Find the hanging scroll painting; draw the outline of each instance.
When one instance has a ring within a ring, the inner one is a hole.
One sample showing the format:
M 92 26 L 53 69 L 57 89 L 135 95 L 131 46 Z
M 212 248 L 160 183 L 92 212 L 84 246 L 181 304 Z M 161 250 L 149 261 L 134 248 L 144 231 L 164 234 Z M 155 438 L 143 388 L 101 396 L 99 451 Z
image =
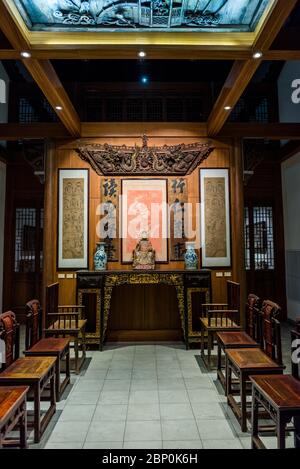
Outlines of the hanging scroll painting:
M 84 269 L 88 268 L 88 203 L 89 181 L 89 169 L 59 169 L 58 172 L 58 269 Z
M 202 267 L 231 267 L 230 216 L 229 177 L 229 173 L 228 169 L 200 169 L 200 176 L 201 206 L 201 230 L 202 252 Z
M 131 263 L 134 250 L 143 233 L 146 232 L 155 252 L 155 261 L 159 263 L 168 262 L 168 243 L 167 238 L 168 234 L 167 215 L 167 181 L 164 179 L 122 179 L 122 263 Z
M 183 261 L 185 252 L 185 243 L 187 240 L 184 235 L 184 217 L 185 205 L 188 201 L 187 178 L 171 178 L 168 182 L 168 191 L 170 214 L 170 261 Z
M 108 258 L 108 262 L 114 262 L 119 260 L 119 207 L 120 185 L 120 180 L 115 178 L 103 178 L 101 181 L 101 203 L 102 207 L 100 223 L 101 229 L 100 240 L 106 244 L 106 248 L 105 248 Z

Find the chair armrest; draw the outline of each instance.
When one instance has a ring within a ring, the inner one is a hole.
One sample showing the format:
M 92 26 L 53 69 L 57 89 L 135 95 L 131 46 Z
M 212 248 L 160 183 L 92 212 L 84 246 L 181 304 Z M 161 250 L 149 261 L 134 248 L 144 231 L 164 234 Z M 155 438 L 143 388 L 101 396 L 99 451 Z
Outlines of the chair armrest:
M 80 312 L 79 311 L 75 311 L 73 312 L 65 312 L 49 313 L 48 312 L 47 317 L 59 317 L 75 316 L 79 316 L 80 314 Z
M 224 310 L 220 309 L 222 310 L 209 310 L 208 309 L 207 314 L 213 315 L 211 314 L 225 314 L 223 315 L 230 314 L 239 314 L 239 310 Z

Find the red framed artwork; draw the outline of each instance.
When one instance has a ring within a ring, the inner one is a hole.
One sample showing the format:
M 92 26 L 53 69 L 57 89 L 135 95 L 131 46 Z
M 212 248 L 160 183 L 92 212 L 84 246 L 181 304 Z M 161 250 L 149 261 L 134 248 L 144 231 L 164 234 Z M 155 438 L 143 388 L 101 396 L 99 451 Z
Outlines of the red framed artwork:
M 151 241 L 155 254 L 156 262 L 161 263 L 168 262 L 168 223 L 167 219 L 168 215 L 167 202 L 167 180 L 163 179 L 122 179 L 122 186 L 121 220 L 122 246 L 122 263 L 131 263 L 134 250 L 143 233 L 147 233 L 147 237 Z

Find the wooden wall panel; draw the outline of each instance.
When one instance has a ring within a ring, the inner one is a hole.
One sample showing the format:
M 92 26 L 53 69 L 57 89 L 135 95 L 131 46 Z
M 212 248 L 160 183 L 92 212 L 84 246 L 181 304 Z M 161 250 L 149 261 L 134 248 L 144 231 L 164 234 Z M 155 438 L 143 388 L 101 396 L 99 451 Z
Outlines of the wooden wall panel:
M 88 168 L 89 164 L 81 160 L 76 151 L 76 147 L 83 144 L 100 143 L 107 143 L 117 145 L 141 145 L 141 139 L 129 135 L 125 137 L 115 137 L 74 140 L 68 140 L 57 142 L 55 151 L 48 149 L 47 160 L 47 170 L 46 199 L 48 191 L 48 202 L 46 206 L 46 218 L 51 221 L 51 232 L 48 236 L 48 241 L 45 245 L 45 255 L 48 260 L 45 266 L 45 283 L 59 280 L 60 286 L 60 303 L 73 303 L 75 299 L 76 278 L 58 279 L 58 274 L 68 272 L 58 272 L 56 264 L 57 252 L 57 168 Z M 221 302 L 226 300 L 226 277 L 217 277 L 215 272 L 232 272 L 232 279 L 238 281 L 243 277 L 243 262 L 240 245 L 236 242 L 243 234 L 243 226 L 241 226 L 242 200 L 237 194 L 242 192 L 242 179 L 240 155 L 238 155 L 233 141 L 227 139 L 220 141 L 208 141 L 216 148 L 209 157 L 200 167 L 205 168 L 230 168 L 231 188 L 231 204 L 232 244 L 232 269 L 214 269 L 212 273 L 212 279 L 213 301 Z M 89 226 L 89 251 L 90 269 L 93 269 L 93 256 L 96 244 L 96 225 L 100 218 L 96 214 L 96 208 L 100 201 L 100 178 L 90 167 L 89 213 L 90 217 Z M 199 142 L 206 142 L 209 140 L 199 137 L 193 130 L 194 137 L 175 137 L 181 134 L 180 129 L 176 128 L 169 137 L 150 136 L 149 145 L 157 145 Z M 188 177 L 188 198 L 191 203 L 199 202 L 199 168 Z M 168 264 L 158 265 L 158 269 L 179 269 L 184 267 L 183 262 L 169 262 Z M 131 265 L 123 265 L 119 262 L 108 263 L 108 269 L 131 269 Z

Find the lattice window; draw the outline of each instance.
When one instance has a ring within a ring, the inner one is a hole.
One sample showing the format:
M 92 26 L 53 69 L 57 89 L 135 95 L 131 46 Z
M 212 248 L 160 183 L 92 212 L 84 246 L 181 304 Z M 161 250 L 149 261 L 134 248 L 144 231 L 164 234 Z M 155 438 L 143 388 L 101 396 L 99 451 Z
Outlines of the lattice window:
M 256 271 L 271 270 L 275 270 L 274 228 L 273 230 L 273 208 L 270 206 L 256 206 L 252 207 L 245 207 L 244 215 L 245 257 L 245 264 L 246 270 L 252 269 Z
M 148 100 L 146 103 L 146 120 L 151 122 L 156 121 L 163 121 L 163 103 L 161 99 L 151 99 L 153 100 Z
M 36 271 L 36 257 L 39 256 L 40 262 L 40 268 L 42 269 L 43 260 L 42 243 L 44 216 L 43 208 L 38 212 L 36 208 L 18 207 L 15 212 L 15 254 L 14 271 L 18 273 L 32 273 Z M 39 225 L 39 233 L 37 230 L 37 222 Z
M 255 207 L 253 208 L 254 250 L 254 256 L 255 270 L 274 270 L 275 266 L 274 251 L 274 244 L 273 221 L 273 211 L 272 207 Z
M 22 123 L 26 123 L 37 122 L 39 121 L 39 117 L 37 113 L 36 113 L 34 109 L 26 98 L 20 98 L 19 103 L 19 122 Z
M 256 108 L 255 113 L 255 121 L 267 123 L 269 122 L 269 116 L 268 101 L 266 97 L 265 97 L 261 99 Z
M 167 121 L 175 122 L 182 121 L 184 120 L 183 105 L 183 101 L 180 99 L 178 99 L 174 98 L 176 99 L 167 99 L 166 105 L 167 111 Z
M 141 99 L 128 99 L 126 108 L 127 114 L 127 120 L 136 122 L 143 121 L 143 100 Z
M 246 270 L 250 270 L 251 266 L 250 247 L 250 237 L 249 212 L 249 208 L 245 206 L 244 211 L 244 226 L 245 246 L 245 266 Z
M 112 99 L 107 101 L 106 106 L 106 111 L 107 121 L 113 122 L 118 121 L 122 121 L 123 119 L 123 103 L 122 99 Z
M 15 272 L 35 272 L 35 238 L 36 216 L 36 208 L 16 208 L 15 229 Z

